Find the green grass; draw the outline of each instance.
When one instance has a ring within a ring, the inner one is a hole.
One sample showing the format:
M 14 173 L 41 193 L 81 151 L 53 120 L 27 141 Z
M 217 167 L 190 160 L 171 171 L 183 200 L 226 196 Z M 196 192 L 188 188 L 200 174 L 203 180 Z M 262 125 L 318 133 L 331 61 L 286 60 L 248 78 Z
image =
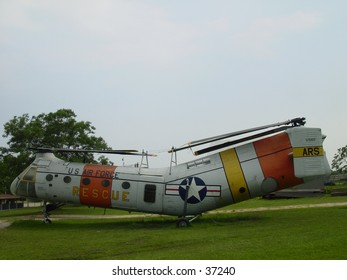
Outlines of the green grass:
M 138 214 L 138 212 L 132 212 L 130 213 L 126 211 L 122 210 L 110 209 L 106 209 L 83 206 L 78 206 L 68 205 L 61 208 L 57 209 L 52 212 L 52 216 L 57 215 L 121 215 Z M 42 215 L 42 207 L 30 207 L 28 208 L 24 208 L 9 210 L 0 211 L 0 219 L 12 220 L 18 218 L 22 218 L 25 216 L 31 217 L 33 216 Z
M 14 211 L 3 211 L 0 215 L 1 220 L 14 221 L 10 227 L 0 230 L 0 259 L 125 259 L 130 260 L 141 259 L 169 260 L 176 259 L 347 259 L 347 207 L 339 207 L 329 208 L 316 208 L 210 215 L 206 215 L 195 221 L 191 227 L 178 229 L 175 226 L 175 217 L 154 217 L 123 219 L 68 219 L 56 220 L 50 225 L 45 225 L 39 220 L 33 220 L 31 215 L 40 213 L 40 209 L 22 209 Z M 287 200 L 266 200 L 256 199 L 227 207 L 229 209 L 300 204 L 308 204 L 347 201 L 347 197 L 336 197 L 324 196 L 320 198 L 291 199 Z M 84 214 L 88 213 L 103 214 L 103 209 L 90 209 L 86 207 L 67 207 L 56 212 L 60 214 Z M 105 214 L 118 214 L 121 212 L 108 210 Z M 18 214 L 26 214 L 24 218 Z
M 225 210 L 240 209 L 262 207 L 273 207 L 291 205 L 314 204 L 328 203 L 341 202 L 347 202 L 347 197 L 333 197 L 329 195 L 325 195 L 315 198 L 286 199 L 277 199 L 269 200 L 258 198 L 248 200 L 235 204 L 233 204 L 217 210 Z M 71 206 L 67 205 L 52 212 L 52 216 L 57 215 L 120 215 L 139 214 L 139 212 L 132 212 L 130 213 L 124 210 L 108 209 L 97 208 L 84 206 Z M 8 210 L 0 211 L 0 219 L 5 219 L 7 220 L 12 219 L 16 219 L 16 217 L 22 218 L 22 216 L 26 216 L 30 217 L 36 215 L 42 215 L 42 209 L 38 207 L 33 207 L 31 208 L 24 208 L 12 210 Z

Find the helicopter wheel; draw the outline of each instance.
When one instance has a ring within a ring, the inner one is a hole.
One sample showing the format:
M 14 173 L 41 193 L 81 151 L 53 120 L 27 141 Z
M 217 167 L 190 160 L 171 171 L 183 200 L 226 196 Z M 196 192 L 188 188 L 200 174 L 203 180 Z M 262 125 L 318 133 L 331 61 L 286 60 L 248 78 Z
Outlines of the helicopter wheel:
M 49 218 L 45 218 L 43 221 L 44 224 L 51 224 L 52 222 Z
M 190 226 L 190 224 L 189 220 L 185 219 L 186 218 L 182 218 L 178 220 L 177 219 L 176 226 L 179 228 L 181 228 Z

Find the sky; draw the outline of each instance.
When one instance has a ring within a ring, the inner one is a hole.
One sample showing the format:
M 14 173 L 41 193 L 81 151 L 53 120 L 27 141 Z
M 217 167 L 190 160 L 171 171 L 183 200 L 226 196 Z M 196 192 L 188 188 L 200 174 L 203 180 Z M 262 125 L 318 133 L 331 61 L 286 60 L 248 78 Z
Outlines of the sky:
M 327 136 L 324 145 L 330 163 L 338 148 L 347 145 L 347 51 L 347 1 L 331 1 L 309 0 L 305 1 L 247 0 L 141 0 L 58 0 L 0 0 L 0 131 L 2 136 L 4 124 L 15 116 L 20 116 L 26 113 L 32 116 L 65 108 L 72 109 L 80 121 L 90 121 L 96 128 L 96 135 L 102 137 L 114 149 L 135 149 L 159 152 L 182 145 L 190 141 L 298 117 L 306 117 L 308 127 L 320 127 Z M 159 153 L 153 164 L 168 166 L 170 160 L 167 153 Z M 194 158 L 189 151 L 183 151 L 179 158 Z M 1 137 L 0 146 L 6 146 L 7 139 Z M 127 157 L 124 161 L 131 163 Z

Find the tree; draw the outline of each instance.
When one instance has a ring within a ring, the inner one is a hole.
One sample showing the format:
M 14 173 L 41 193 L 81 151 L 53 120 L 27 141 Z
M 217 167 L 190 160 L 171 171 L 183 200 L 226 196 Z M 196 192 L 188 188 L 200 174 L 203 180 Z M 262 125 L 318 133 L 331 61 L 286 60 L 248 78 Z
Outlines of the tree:
M 0 193 L 9 193 L 9 187 L 11 183 L 16 176 L 20 174 L 29 163 L 28 162 L 28 153 L 26 153 L 18 154 L 17 157 L 13 155 L 5 148 L 0 148 Z
M 334 156 L 332 163 L 332 169 L 337 173 L 346 173 L 347 171 L 347 145 L 343 147 L 338 149 L 337 153 Z
M 8 144 L 8 148 L 0 148 L 0 192 L 4 190 L 21 171 L 32 162 L 35 156 L 33 152 L 29 151 L 28 148 L 33 147 L 43 147 L 81 149 L 111 149 L 101 137 L 95 137 L 95 128 L 89 121 L 77 121 L 75 113 L 69 109 L 60 109 L 53 113 L 43 114 L 31 117 L 27 114 L 18 117 L 16 116 L 5 124 L 3 137 L 9 138 Z M 102 156 L 97 160 L 94 159 L 94 154 L 88 153 L 56 153 L 57 157 L 70 161 L 87 162 L 108 164 L 112 163 L 106 157 Z

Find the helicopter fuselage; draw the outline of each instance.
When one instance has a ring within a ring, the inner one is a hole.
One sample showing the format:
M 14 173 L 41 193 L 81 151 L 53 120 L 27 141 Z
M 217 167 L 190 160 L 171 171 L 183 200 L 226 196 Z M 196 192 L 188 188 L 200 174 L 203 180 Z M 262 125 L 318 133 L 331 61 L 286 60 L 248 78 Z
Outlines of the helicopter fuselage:
M 113 208 L 131 211 L 138 211 L 179 216 L 196 215 L 204 212 L 287 188 L 302 184 L 314 179 L 321 178 L 330 174 L 330 170 L 322 145 L 324 139 L 319 128 L 294 127 L 277 134 L 232 148 L 227 149 L 196 160 L 166 168 L 159 169 L 135 167 L 115 166 L 67 162 L 57 158 L 52 152 L 37 153 L 35 161 L 12 182 L 11 192 L 19 196 L 55 203 L 78 204 L 106 208 Z

